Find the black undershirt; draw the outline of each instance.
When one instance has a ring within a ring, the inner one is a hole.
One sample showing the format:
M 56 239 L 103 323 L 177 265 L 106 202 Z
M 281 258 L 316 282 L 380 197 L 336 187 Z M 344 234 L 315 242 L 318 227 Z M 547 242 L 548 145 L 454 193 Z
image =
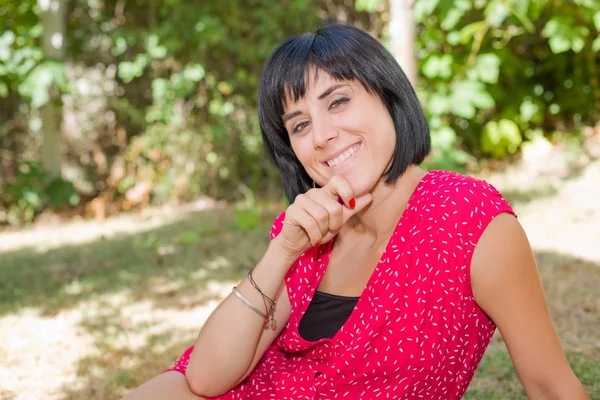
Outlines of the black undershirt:
M 301 337 L 308 341 L 317 341 L 323 338 L 332 338 L 347 320 L 358 302 L 359 297 L 352 297 L 340 296 L 316 291 L 310 304 L 299 325 L 299 333 Z

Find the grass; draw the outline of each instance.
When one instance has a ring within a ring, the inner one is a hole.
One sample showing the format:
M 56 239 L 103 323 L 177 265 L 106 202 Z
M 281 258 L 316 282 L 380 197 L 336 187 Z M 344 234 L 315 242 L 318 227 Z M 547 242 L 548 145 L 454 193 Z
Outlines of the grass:
M 467 400 L 528 400 L 515 371 L 507 351 L 503 349 L 490 349 L 486 353 L 467 392 L 463 398 Z M 591 399 L 600 399 L 600 360 L 597 356 L 592 358 L 589 354 L 583 354 L 572 351 L 566 351 L 567 358 L 574 372 L 586 389 Z
M 117 398 L 170 366 L 193 341 L 203 322 L 217 303 L 261 256 L 268 242 L 268 232 L 276 211 L 265 210 L 260 217 L 258 225 L 240 230 L 232 209 L 189 213 L 153 229 L 101 239 L 85 244 L 68 244 L 44 251 L 31 247 L 0 254 L 0 398 L 16 400 L 30 398 L 93 400 Z M 545 251 L 536 253 L 552 313 L 572 367 L 593 399 L 600 399 L 600 304 L 597 297 L 600 284 L 600 269 L 598 264 L 562 254 Z M 501 340 L 495 336 L 464 399 L 526 399 L 525 395 Z

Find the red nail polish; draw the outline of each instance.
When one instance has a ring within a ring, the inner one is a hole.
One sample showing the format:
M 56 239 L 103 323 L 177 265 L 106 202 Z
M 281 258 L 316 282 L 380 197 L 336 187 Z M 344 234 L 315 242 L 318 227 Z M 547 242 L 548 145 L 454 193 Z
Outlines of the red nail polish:
M 350 199 L 349 203 L 349 207 L 352 208 L 356 207 L 355 206 L 355 198 L 351 198 L 353 199 Z
M 340 197 L 338 197 L 338 203 L 342 205 L 344 205 L 344 202 L 342 198 Z

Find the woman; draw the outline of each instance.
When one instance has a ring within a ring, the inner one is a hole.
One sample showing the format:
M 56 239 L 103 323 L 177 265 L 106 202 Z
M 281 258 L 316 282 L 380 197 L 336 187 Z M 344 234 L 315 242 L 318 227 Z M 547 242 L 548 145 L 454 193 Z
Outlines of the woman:
M 430 150 L 429 129 L 415 93 L 395 59 L 374 39 L 356 27 L 334 24 L 283 42 L 267 60 L 260 85 L 259 114 L 265 149 L 281 172 L 290 207 L 273 222 L 270 244 L 262 259 L 208 318 L 195 343 L 172 368 L 133 391 L 126 399 L 378 399 L 459 399 L 464 393 L 497 326 L 500 330 L 528 396 L 533 399 L 587 399 L 585 392 L 569 367 L 551 321 L 531 248 L 510 206 L 491 185 L 476 179 L 445 171 L 426 172 L 418 167 Z

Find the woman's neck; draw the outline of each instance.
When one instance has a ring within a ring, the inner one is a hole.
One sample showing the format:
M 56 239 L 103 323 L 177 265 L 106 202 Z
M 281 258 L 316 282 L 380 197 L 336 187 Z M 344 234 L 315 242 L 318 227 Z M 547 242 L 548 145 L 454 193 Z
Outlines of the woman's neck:
M 389 185 L 385 183 L 385 178 L 382 178 L 372 191 L 373 199 L 370 205 L 354 216 L 348 222 L 339 233 L 340 237 L 360 235 L 364 239 L 375 244 L 383 240 L 387 240 L 395 228 L 402 213 L 418 185 L 421 180 L 427 173 L 419 167 L 415 165 L 410 165 L 404 173 L 397 179 L 395 183 Z

